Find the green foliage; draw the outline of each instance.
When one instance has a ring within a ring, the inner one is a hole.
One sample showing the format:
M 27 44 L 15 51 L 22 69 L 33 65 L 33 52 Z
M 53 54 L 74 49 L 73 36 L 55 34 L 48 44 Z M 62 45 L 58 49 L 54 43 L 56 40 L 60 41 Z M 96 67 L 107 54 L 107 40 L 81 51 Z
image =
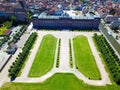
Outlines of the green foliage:
M 33 14 L 29 9 L 27 12 L 26 22 L 30 22 L 28 21 L 32 18 Z
M 69 39 L 69 49 L 70 61 L 70 67 L 73 68 L 73 64 L 72 57 L 72 50 L 71 43 L 71 39 Z
M 60 53 L 61 40 L 62 39 L 59 39 L 58 50 L 57 57 L 56 66 L 58 69 L 59 65 Z
M 54 60 L 55 53 L 57 40 L 53 35 L 48 35 L 50 34 L 46 35 L 45 35 L 42 40 L 42 42 L 41 42 L 38 50 L 33 63 L 28 76 L 31 77 L 39 77 L 45 74 L 53 68 Z
M 7 26 L 5 27 L 10 28 L 12 26 L 12 22 L 8 21 L 7 20 L 4 24 L 3 22 L 4 26 Z
M 9 70 L 8 70 L 10 78 L 13 79 L 11 78 L 16 78 L 25 60 L 25 59 L 27 56 L 31 48 L 33 43 L 35 40 L 37 36 L 37 33 L 32 33 L 26 42 L 22 50 L 22 53 L 19 53 L 18 57 L 16 58 L 15 62 L 13 62 L 12 66 L 10 66 Z
M 4 42 L 5 43 L 8 39 L 8 36 L 4 36 L 3 39 L 0 39 L 0 48 Z
M 81 72 L 87 77 L 94 80 L 99 80 L 101 78 L 100 73 L 97 66 L 93 55 L 91 51 L 91 49 L 89 45 L 89 43 L 86 36 L 80 35 L 76 37 L 73 39 L 73 46 L 74 52 L 76 69 L 77 69 Z
M 113 49 L 111 47 L 107 41 L 102 35 L 100 36 L 99 36 L 96 34 L 94 34 L 94 39 L 98 47 L 98 48 L 102 55 L 110 71 L 114 81 L 118 84 L 120 84 L 120 61 L 118 57 L 115 53 Z
M 18 32 L 14 35 L 12 40 L 8 42 L 8 45 L 13 42 L 16 43 L 24 32 L 25 30 L 25 25 L 21 25 L 23 26 L 20 28 L 19 32 Z
M 120 90 L 120 86 L 116 85 L 111 84 L 113 85 L 98 86 L 94 86 L 86 84 L 81 80 L 78 79 L 74 74 L 66 73 L 57 73 L 55 74 L 51 77 L 45 81 L 41 83 L 16 83 L 10 82 L 3 85 L 0 89 L 1 90 Z
M 0 25 L 0 35 L 4 34 L 2 33 L 4 32 L 9 28 L 11 28 L 12 24 L 12 22 L 8 21 L 5 22 L 1 24 L 3 25 Z
M 12 23 L 13 22 L 17 21 L 16 20 L 16 17 L 15 16 L 11 16 Z

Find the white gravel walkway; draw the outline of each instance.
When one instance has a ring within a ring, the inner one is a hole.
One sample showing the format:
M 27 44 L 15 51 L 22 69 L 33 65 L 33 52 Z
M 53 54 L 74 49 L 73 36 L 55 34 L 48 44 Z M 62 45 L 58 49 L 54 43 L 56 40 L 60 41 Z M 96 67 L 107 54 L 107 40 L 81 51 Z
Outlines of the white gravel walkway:
M 60 55 L 60 64 L 59 68 L 61 68 L 63 70 L 69 70 L 70 69 L 69 64 L 69 40 L 67 36 L 68 35 L 64 35 L 64 33 L 61 37 L 61 42 Z

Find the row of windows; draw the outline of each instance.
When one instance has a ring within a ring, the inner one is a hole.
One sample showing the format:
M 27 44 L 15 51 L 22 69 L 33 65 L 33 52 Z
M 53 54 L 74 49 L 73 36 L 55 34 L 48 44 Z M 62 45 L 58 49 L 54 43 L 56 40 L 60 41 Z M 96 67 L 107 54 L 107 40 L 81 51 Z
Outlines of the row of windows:
M 67 20 L 60 21 L 56 20 L 57 21 L 53 20 L 35 20 L 33 23 L 33 25 L 38 27 L 45 28 L 49 28 L 47 29 L 52 28 L 54 29 L 59 28 L 57 29 L 62 28 L 69 28 L 82 29 L 91 29 L 98 28 L 99 22 L 99 21 L 94 22 L 94 20 L 92 21 L 93 20 L 89 21 L 91 20 L 85 21 L 76 21 L 70 22 Z

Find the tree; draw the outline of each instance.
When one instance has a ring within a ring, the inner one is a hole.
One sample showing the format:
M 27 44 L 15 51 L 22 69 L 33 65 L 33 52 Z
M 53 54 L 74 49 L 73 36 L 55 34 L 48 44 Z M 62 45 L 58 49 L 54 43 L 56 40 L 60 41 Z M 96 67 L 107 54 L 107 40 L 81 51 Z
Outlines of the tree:
M 116 80 L 115 80 L 118 85 L 120 85 L 120 74 L 117 74 L 116 76 Z
M 29 23 L 29 21 L 32 17 L 32 12 L 30 10 L 27 12 L 27 16 L 26 21 L 28 21 Z
M 11 20 L 12 22 L 16 21 L 16 17 L 15 16 L 11 16 Z
M 15 16 L 11 16 L 11 22 L 14 26 L 15 24 L 16 26 L 17 20 Z
M 114 30 L 115 33 L 117 29 L 118 31 L 119 27 L 117 24 L 116 26 L 115 25 L 112 29 Z

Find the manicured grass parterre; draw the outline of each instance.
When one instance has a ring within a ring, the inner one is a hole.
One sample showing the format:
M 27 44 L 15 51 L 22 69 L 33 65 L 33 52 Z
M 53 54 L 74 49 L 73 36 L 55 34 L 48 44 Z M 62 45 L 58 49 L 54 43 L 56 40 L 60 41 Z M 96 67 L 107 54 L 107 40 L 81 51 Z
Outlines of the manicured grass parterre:
M 86 37 L 82 35 L 80 36 L 78 36 L 73 39 L 73 45 L 75 58 L 76 64 L 76 68 L 81 72 L 87 77 L 90 79 L 96 80 L 99 79 L 97 80 L 101 79 L 100 73 L 96 64 L 94 57 L 92 53 L 88 42 L 87 37 Z
M 34 61 L 30 71 L 29 73 L 29 77 L 39 77 L 45 74 L 52 69 L 54 63 L 54 59 L 56 47 L 57 40 L 54 36 L 50 35 L 45 35 L 47 36 L 44 36 L 40 46 L 39 47 L 38 52 L 37 50 L 37 54 Z
M 67 73 L 65 74 L 66 73 L 62 74 L 58 73 L 54 75 L 52 75 L 54 76 L 48 79 L 42 83 L 7 83 L 2 86 L 2 88 L 0 88 L 0 90 L 120 90 L 120 86 L 118 86 L 114 84 L 114 85 L 98 86 L 94 86 L 86 84 L 82 81 L 77 78 L 72 74 Z

